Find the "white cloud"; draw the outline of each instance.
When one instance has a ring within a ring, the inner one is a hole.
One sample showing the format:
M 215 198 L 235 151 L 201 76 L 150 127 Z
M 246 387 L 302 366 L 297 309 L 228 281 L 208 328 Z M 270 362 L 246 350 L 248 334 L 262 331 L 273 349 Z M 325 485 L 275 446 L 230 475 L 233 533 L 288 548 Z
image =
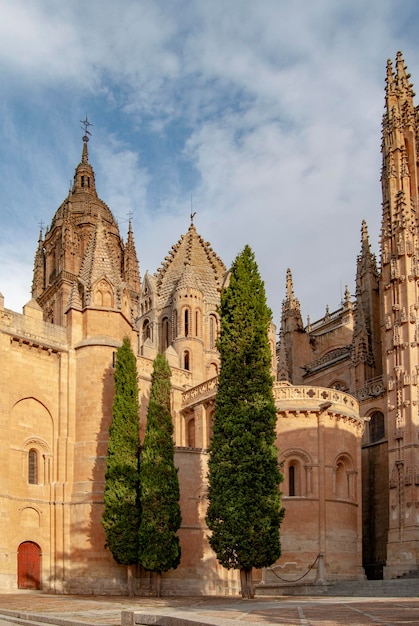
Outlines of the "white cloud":
M 419 85 L 418 43 L 413 25 L 419 21 L 412 4 L 384 0 L 322 0 L 285 2 L 281 0 L 215 0 L 208 2 L 149 0 L 77 0 L 61 3 L 51 0 L 0 0 L 0 68 L 5 77 L 0 126 L 0 164 L 6 184 L 0 191 L 0 207 L 5 218 L 0 240 L 0 290 L 6 295 L 20 291 L 9 277 L 22 274 L 21 253 L 8 243 L 21 240 L 27 265 L 35 252 L 39 221 L 49 222 L 66 193 L 81 151 L 79 121 L 87 113 L 95 125 L 89 151 L 99 193 L 120 221 L 121 233 L 125 235 L 124 220 L 131 211 L 140 266 L 154 271 L 171 246 L 187 228 L 192 194 L 197 228 L 228 265 L 247 242 L 254 248 L 278 324 L 287 266 L 293 270 L 296 295 L 313 319 L 322 314 L 326 304 L 337 307 L 346 282 L 353 292 L 361 219 L 368 220 L 373 248 L 377 249 L 380 215 L 380 131 L 386 59 L 401 48 L 415 80 Z

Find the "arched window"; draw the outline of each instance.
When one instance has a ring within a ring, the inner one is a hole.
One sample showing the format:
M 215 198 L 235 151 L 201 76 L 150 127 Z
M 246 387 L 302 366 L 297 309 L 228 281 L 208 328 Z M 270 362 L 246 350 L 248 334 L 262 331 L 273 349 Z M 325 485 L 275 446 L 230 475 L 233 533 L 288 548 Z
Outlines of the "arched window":
M 190 370 L 190 355 L 188 350 L 185 350 L 184 355 L 184 369 L 186 370 Z
M 349 480 L 347 471 L 345 466 L 343 462 L 338 462 L 336 468 L 336 487 L 335 489 L 337 498 L 346 499 L 349 497 Z
M 167 349 L 168 348 L 170 343 L 169 324 L 169 320 L 166 316 L 162 322 L 162 347 L 163 351 Z
M 380 411 L 376 411 L 371 415 L 369 425 L 369 442 L 374 443 L 379 441 L 385 437 L 385 433 L 384 416 Z
M 217 333 L 217 319 L 215 315 L 210 315 L 209 320 L 209 345 L 210 349 L 215 349 L 216 345 Z
M 190 330 L 189 326 L 190 322 L 189 317 L 189 310 L 187 307 L 184 311 L 184 336 L 188 338 Z
M 330 387 L 337 390 L 337 391 L 348 392 L 349 390 L 347 383 L 341 380 L 335 380 L 335 381 L 331 383 Z
M 199 310 L 196 310 L 195 313 L 195 336 L 197 336 L 197 338 L 200 334 L 200 314 Z
M 289 461 L 287 469 L 288 471 L 288 496 L 292 497 L 301 495 L 301 465 L 299 461 L 295 459 Z
M 289 478 L 288 485 L 289 483 L 288 495 L 291 496 L 295 496 L 295 466 L 290 464 L 289 469 Z
M 148 319 L 146 319 L 143 324 L 143 334 L 142 332 L 143 337 L 143 341 L 145 341 L 148 339 L 152 339 L 152 330 L 150 322 Z
M 306 451 L 300 448 L 290 448 L 282 453 L 279 460 L 283 468 L 284 478 L 284 497 L 306 497 L 313 492 L 313 459 L 308 455 Z
M 173 331 L 174 337 L 173 337 L 175 340 L 178 334 L 178 317 L 176 309 L 173 314 Z
M 209 364 L 209 368 L 208 373 L 209 378 L 212 378 L 218 375 L 218 364 L 213 362 Z
M 29 450 L 28 457 L 28 484 L 38 484 L 38 451 L 33 448 Z

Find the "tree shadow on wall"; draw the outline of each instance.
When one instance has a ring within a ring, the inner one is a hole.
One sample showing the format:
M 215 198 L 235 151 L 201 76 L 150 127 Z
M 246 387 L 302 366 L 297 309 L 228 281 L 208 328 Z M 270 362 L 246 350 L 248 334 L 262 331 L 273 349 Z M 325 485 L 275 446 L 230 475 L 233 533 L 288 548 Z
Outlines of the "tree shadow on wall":
M 94 452 L 92 457 L 86 456 L 85 461 L 92 461 L 90 479 L 86 477 L 89 483 L 80 483 L 83 487 L 79 492 L 73 491 L 70 516 L 70 529 L 71 555 L 65 553 L 61 556 L 65 564 L 62 575 L 66 592 L 84 594 L 99 593 L 126 594 L 126 568 L 117 564 L 113 559 L 111 552 L 105 548 L 106 540 L 102 522 L 106 461 L 109 431 L 112 420 L 112 406 L 114 394 L 114 368 L 110 363 L 103 372 L 102 379 L 97 381 L 102 387 L 100 412 L 101 416 L 98 422 L 98 430 L 94 434 Z M 87 454 L 92 450 L 87 440 Z

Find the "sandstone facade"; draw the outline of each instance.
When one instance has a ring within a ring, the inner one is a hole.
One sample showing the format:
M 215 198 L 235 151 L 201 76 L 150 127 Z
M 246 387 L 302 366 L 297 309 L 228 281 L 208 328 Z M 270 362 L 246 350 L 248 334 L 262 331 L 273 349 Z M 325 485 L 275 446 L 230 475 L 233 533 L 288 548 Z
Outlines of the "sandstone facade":
M 39 240 L 35 256 L 32 297 L 21 314 L 8 310 L 0 297 L 0 426 L 1 430 L 0 515 L 0 589 L 37 588 L 66 593 L 125 593 L 125 570 L 114 562 L 107 548 L 101 523 L 106 449 L 112 410 L 115 351 L 127 335 L 136 353 L 140 393 L 140 427 L 144 431 L 153 360 L 159 349 L 165 352 L 172 369 L 172 409 L 181 497 L 182 525 L 179 534 L 182 547 L 181 566 L 163 576 L 163 593 L 231 594 L 238 592 L 238 574 L 221 569 L 208 543 L 205 522 L 206 500 L 207 449 L 211 437 L 219 362 L 216 346 L 219 294 L 229 276 L 222 261 L 197 231 L 192 219 L 187 232 L 175 243 L 158 271 L 141 279 L 131 224 L 124 242 L 110 209 L 97 195 L 94 172 L 88 159 L 88 139 L 86 135 L 72 188 Z M 370 250 L 367 228 L 363 223 L 361 251 L 357 261 L 356 301 L 347 292 L 341 309 L 304 326 L 289 270 L 278 345 L 273 324 L 270 330 L 275 399 L 278 412 L 277 442 L 285 479 L 282 488 L 286 514 L 281 530 L 283 553 L 277 564 L 254 575 L 261 585 L 312 583 L 364 578 L 364 569 L 370 577 L 395 576 L 417 568 L 419 534 L 417 529 L 419 472 L 418 451 L 418 269 L 419 244 L 417 231 L 418 181 L 416 149 L 418 136 L 417 114 L 402 57 L 398 55 L 395 74 L 389 62 L 383 132 L 383 233 L 380 271 Z M 136 574 L 137 593 L 150 593 L 152 578 L 139 568 Z

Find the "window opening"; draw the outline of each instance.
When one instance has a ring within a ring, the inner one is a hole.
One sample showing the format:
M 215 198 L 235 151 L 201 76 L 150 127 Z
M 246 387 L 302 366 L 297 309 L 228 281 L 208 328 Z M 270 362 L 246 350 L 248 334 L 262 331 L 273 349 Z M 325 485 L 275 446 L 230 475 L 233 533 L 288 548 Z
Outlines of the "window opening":
M 381 412 L 377 411 L 371 415 L 369 427 L 370 439 L 370 443 L 373 443 L 379 441 L 385 437 L 384 416 Z
M 290 464 L 289 469 L 289 496 L 295 496 L 295 466 Z
M 345 465 L 341 462 L 338 462 L 336 469 L 336 495 L 338 498 L 347 499 L 349 496 L 349 481 L 348 476 Z
M 28 456 L 28 480 L 29 484 L 38 484 L 38 452 L 34 449 L 30 449 Z
M 163 350 L 167 349 L 169 345 L 169 320 L 168 318 L 164 318 L 162 324 L 162 346 Z
M 178 333 L 177 322 L 178 324 L 178 317 L 177 312 L 175 309 L 173 316 L 173 326 L 174 338 L 176 338 Z
M 153 338 L 151 336 L 151 325 L 149 320 L 145 320 L 143 326 L 143 340 L 149 339 Z
M 215 349 L 216 345 L 216 338 L 217 326 L 216 319 L 214 315 L 210 315 L 209 321 L 210 349 Z

